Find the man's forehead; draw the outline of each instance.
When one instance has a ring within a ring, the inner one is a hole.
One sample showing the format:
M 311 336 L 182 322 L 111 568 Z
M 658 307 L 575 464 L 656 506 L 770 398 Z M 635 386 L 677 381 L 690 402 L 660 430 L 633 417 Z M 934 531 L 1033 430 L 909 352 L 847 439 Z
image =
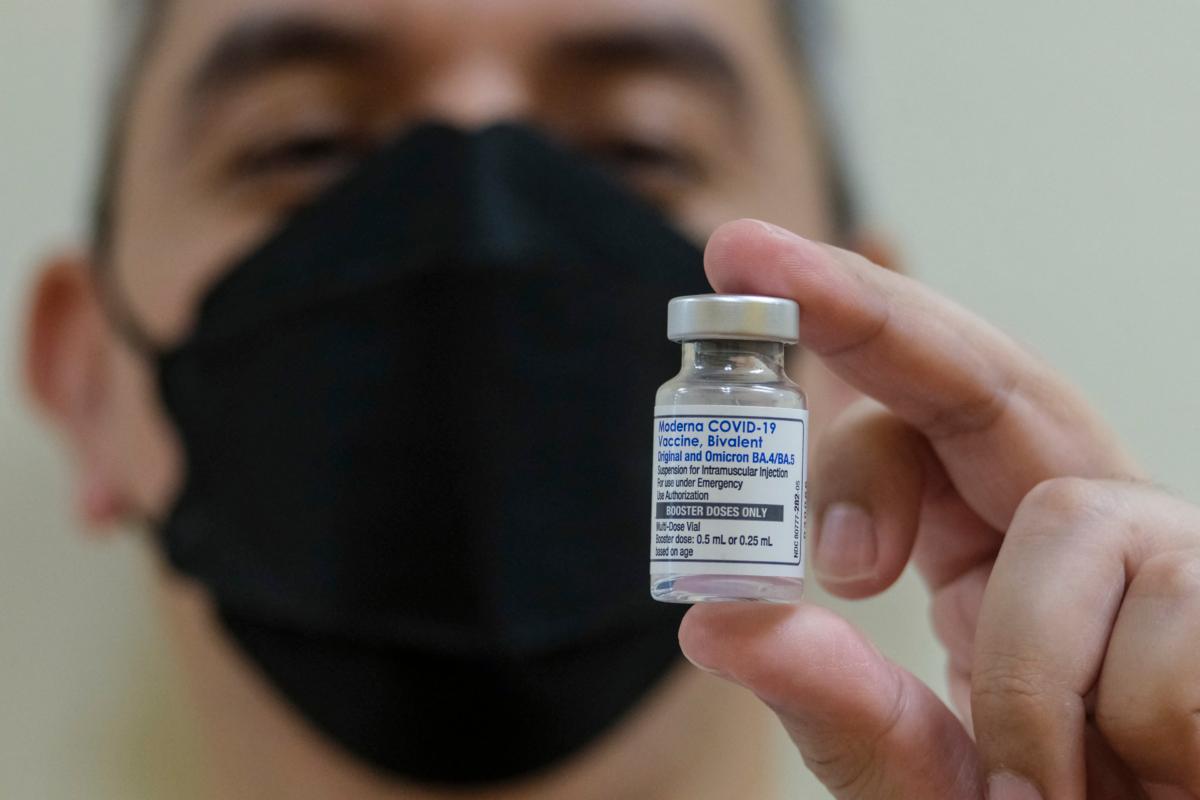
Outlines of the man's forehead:
M 731 3 L 724 0 L 171 0 L 166 35 L 171 43 L 161 51 L 175 61 L 200 58 L 226 31 L 240 24 L 277 18 L 302 18 L 346 26 L 370 28 L 379 36 L 398 40 L 424 36 L 444 39 L 448 44 L 533 46 L 545 38 L 608 27 L 630 27 L 685 23 L 704 31 L 725 46 L 736 48 L 740 42 L 770 33 L 770 25 L 763 25 L 767 0 Z

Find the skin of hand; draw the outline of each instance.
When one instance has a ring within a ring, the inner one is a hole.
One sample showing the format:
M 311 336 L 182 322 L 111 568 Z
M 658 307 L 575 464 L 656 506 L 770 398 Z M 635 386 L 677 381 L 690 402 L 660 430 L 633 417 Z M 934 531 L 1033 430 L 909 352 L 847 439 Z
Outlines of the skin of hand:
M 706 247 L 706 272 L 717 291 L 791 297 L 801 306 L 801 344 L 869 398 L 846 411 L 823 433 L 814 456 L 814 569 L 831 592 L 852 599 L 880 593 L 912 562 L 931 589 L 935 630 L 948 651 L 951 694 L 962 721 L 926 686 L 884 657 L 850 624 L 822 607 L 739 603 L 697 604 L 679 629 L 682 650 L 699 667 L 748 688 L 776 712 L 808 765 L 838 798 L 1177 798 L 1200 794 L 1200 510 L 1148 485 L 1105 425 L 1072 387 L 999 331 L 914 281 L 857 256 L 754 220 L 739 220 L 717 229 Z

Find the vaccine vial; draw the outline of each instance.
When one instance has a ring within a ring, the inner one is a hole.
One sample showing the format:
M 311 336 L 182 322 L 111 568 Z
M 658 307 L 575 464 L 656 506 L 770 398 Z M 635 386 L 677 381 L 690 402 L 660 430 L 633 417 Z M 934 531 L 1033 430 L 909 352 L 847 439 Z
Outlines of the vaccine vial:
M 798 341 L 799 309 L 794 301 L 771 297 L 713 294 L 678 297 L 668 303 L 668 337 L 683 344 L 681 372 L 660 387 L 655 400 L 650 570 L 650 594 L 658 601 L 687 603 L 730 600 L 797 602 L 802 594 L 804 579 L 808 420 L 806 397 L 785 373 L 785 347 Z

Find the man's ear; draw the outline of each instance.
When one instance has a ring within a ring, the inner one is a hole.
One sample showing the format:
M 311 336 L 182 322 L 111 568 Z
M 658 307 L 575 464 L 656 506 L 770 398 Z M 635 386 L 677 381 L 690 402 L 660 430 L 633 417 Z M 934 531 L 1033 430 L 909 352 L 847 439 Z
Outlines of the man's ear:
M 885 235 L 879 231 L 867 229 L 859 231 L 849 238 L 848 249 L 861 255 L 877 265 L 896 272 L 907 274 L 894 243 Z
M 810 357 L 803 359 L 801 367 L 801 382 L 808 392 L 811 407 L 832 418 L 862 397 L 860 392 L 831 371 L 819 359 Z M 887 237 L 877 231 L 863 229 L 841 240 L 840 246 L 859 254 L 881 267 L 901 273 L 905 272 L 897 255 L 897 251 Z
M 97 288 L 95 268 L 89 256 L 79 251 L 60 253 L 46 260 L 39 270 L 31 292 L 24 344 L 24 380 L 35 405 L 44 413 L 63 436 L 75 460 L 75 506 L 80 517 L 91 528 L 107 527 L 127 513 L 118 476 L 118 433 L 114 424 L 115 380 L 113 353 L 116 342 L 104 316 Z

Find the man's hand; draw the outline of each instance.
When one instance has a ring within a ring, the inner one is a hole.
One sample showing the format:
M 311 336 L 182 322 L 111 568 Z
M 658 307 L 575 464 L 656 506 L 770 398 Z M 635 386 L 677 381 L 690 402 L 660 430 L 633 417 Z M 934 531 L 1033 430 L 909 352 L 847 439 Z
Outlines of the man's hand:
M 897 578 L 911 557 L 932 590 L 935 629 L 949 652 L 951 693 L 967 727 L 922 683 L 887 660 L 849 624 L 824 608 L 742 604 L 701 604 L 688 611 L 679 634 L 684 653 L 696 664 L 747 687 L 777 712 L 810 767 L 838 798 L 1018 798 L 1187 797 L 1152 784 L 1177 784 L 1200 796 L 1200 510 L 1137 482 L 1139 472 L 1103 423 L 1069 385 L 996 329 L 911 280 L 854 256 L 762 223 L 744 220 L 721 227 L 705 251 L 708 277 L 718 291 L 790 297 L 801 305 L 801 344 L 869 397 L 828 428 L 813 459 L 814 568 L 831 592 L 853 598 L 879 593 Z

